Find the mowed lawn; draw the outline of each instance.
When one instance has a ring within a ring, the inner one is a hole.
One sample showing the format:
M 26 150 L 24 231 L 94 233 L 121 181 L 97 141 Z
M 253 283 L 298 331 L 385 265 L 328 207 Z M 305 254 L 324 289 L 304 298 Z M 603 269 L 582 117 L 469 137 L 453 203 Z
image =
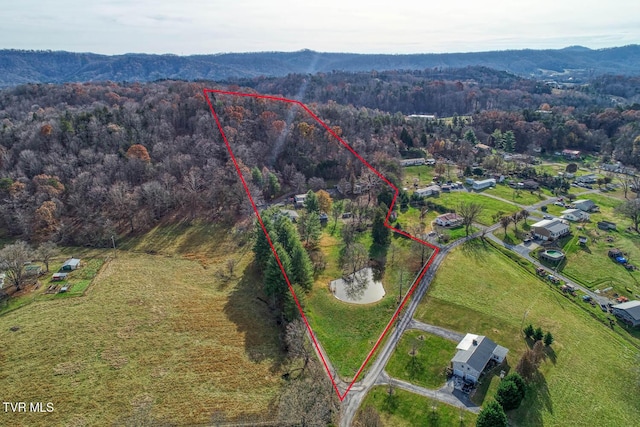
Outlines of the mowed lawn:
M 475 426 L 477 415 L 434 400 L 399 389 L 394 389 L 392 395 L 388 395 L 388 387 L 377 386 L 371 389 L 365 398 L 360 408 L 360 412 L 370 406 L 376 409 L 384 426 L 389 427 L 430 427 L 434 426 L 449 427 L 470 427 Z
M 342 377 L 349 379 L 354 376 L 371 350 L 396 311 L 402 278 L 402 292 L 405 296 L 421 266 L 418 244 L 402 237 L 392 237 L 392 242 L 387 252 L 385 273 L 382 279 L 386 294 L 379 302 L 363 305 L 344 303 L 335 298 L 329 289 L 329 282 L 343 275 L 338 263 L 340 238 L 324 233 L 319 246 L 326 257 L 327 265 L 324 271 L 317 279 L 311 293 L 307 296 L 305 311 L 311 326 L 332 363 Z M 425 261 L 431 254 L 431 250 L 425 250 Z M 361 242 L 368 248 L 370 244 L 370 239 Z
M 0 414 L 0 425 L 50 426 L 55 425 L 156 425 L 164 422 L 180 425 L 207 424 L 214 413 L 221 413 L 232 419 L 243 414 L 261 414 L 266 416 L 281 387 L 281 355 L 276 328 L 264 304 L 255 298 L 256 279 L 248 267 L 252 258 L 250 247 L 237 247 L 237 238 L 230 232 L 216 227 L 192 227 L 173 234 L 174 250 L 168 245 L 162 256 L 143 253 L 151 246 L 158 250 L 163 246 L 142 239 L 130 244 L 142 252 L 137 253 L 122 251 L 103 266 L 84 296 L 33 303 L 0 317 L 0 382 L 4 400 L 53 403 L 55 412 L 47 414 Z M 231 256 L 238 259 L 237 271 L 233 278 L 226 279 L 222 267 Z M 206 230 L 208 242 L 197 236 Z M 168 230 L 155 230 L 162 235 Z
M 538 203 L 547 199 L 547 197 L 543 195 L 538 195 L 538 191 L 523 190 L 517 191 L 505 184 L 498 183 L 495 187 L 483 190 L 484 193 L 496 196 L 517 204 L 528 206 Z
M 512 369 L 527 346 L 521 334 L 522 326 L 529 323 L 552 332 L 556 340 L 552 347 L 554 352 L 541 367 L 543 379 L 539 387 L 529 391 L 521 407 L 508 415 L 515 425 L 534 426 L 556 426 L 635 425 L 640 414 L 640 403 L 637 398 L 637 364 L 638 348 L 595 320 L 568 300 L 490 246 L 477 241 L 453 251 L 440 268 L 428 294 L 419 307 L 416 316 L 420 320 L 452 329 L 463 333 L 470 332 L 485 335 L 509 349 L 508 362 Z M 494 376 L 490 385 L 484 384 L 482 392 L 486 392 L 485 402 L 493 396 L 499 380 Z
M 430 199 L 437 203 L 449 208 L 453 211 L 463 202 L 467 203 L 472 202 L 480 205 L 484 208 L 478 217 L 477 222 L 487 226 L 492 225 L 493 221 L 492 216 L 499 212 L 506 214 L 511 214 L 521 210 L 518 206 L 496 199 L 477 193 L 462 191 L 453 191 L 450 193 L 441 193 L 439 197 Z
M 622 250 L 632 264 L 640 267 L 640 236 L 634 231 L 626 231 L 627 227 L 631 224 L 629 220 L 615 213 L 615 207 L 620 204 L 620 200 L 598 194 L 590 194 L 580 197 L 593 200 L 600 208 L 600 212 L 590 214 L 590 222 L 581 225 L 584 229 L 578 230 L 578 224 L 572 224 L 573 238 L 564 246 L 567 256 L 566 262 L 562 263 L 559 270 L 573 279 L 592 289 L 600 289 L 613 288 L 611 294 L 616 293 L 632 298 L 636 294 L 640 294 L 640 271 L 628 271 L 622 265 L 617 264 L 608 257 L 608 251 L 614 248 Z M 615 222 L 618 226 L 616 231 L 602 231 L 597 228 L 597 221 L 606 220 Z M 584 247 L 579 245 L 576 237 L 581 235 L 588 237 L 588 242 Z
M 403 335 L 385 369 L 392 376 L 428 388 L 437 389 L 443 386 L 446 381 L 446 369 L 455 353 L 456 343 L 422 331 L 410 330 Z

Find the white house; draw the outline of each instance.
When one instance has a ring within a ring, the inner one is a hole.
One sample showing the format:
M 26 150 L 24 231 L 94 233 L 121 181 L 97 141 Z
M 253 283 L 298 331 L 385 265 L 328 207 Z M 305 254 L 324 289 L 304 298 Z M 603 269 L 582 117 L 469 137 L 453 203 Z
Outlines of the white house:
M 453 227 L 458 226 L 462 224 L 463 218 L 455 213 L 447 213 L 436 217 L 435 222 L 438 225 L 446 227 Z
M 492 187 L 496 185 L 496 179 L 492 178 L 478 181 L 473 180 L 472 187 L 475 190 L 481 190 L 487 188 Z
M 405 167 L 408 166 L 423 165 L 426 163 L 424 158 L 415 158 L 413 159 L 406 159 L 400 160 L 400 164 Z
M 426 197 L 439 194 L 442 190 L 440 186 L 436 185 L 432 185 L 427 187 L 419 189 L 415 191 L 415 194 L 421 197 Z
M 294 203 L 295 207 L 299 208 L 304 207 L 305 199 L 306 201 L 307 194 L 300 194 L 294 196 Z
M 579 209 L 569 209 L 562 211 L 562 215 L 561 218 L 564 219 L 571 221 L 588 221 L 590 217 L 587 213 Z
M 588 199 L 582 199 L 572 202 L 575 207 L 575 208 L 585 212 L 591 212 L 596 211 L 599 209 L 597 205 L 592 201 Z
M 555 240 L 566 235 L 570 234 L 570 228 L 568 224 L 559 219 L 546 219 L 533 224 L 531 226 L 532 233 L 537 237 L 543 240 Z
M 465 380 L 473 383 L 477 382 L 481 374 L 490 362 L 502 363 L 506 357 L 508 349 L 497 344 L 488 338 L 483 336 L 467 333 L 457 346 L 457 352 L 451 360 L 451 368 L 454 375 Z

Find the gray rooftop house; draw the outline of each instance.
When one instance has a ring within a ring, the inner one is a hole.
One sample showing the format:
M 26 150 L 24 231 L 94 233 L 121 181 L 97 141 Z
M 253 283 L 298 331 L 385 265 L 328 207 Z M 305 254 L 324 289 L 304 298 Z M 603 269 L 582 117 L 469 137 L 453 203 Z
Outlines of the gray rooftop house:
M 635 300 L 617 304 L 612 306 L 612 310 L 614 315 L 619 318 L 626 323 L 630 325 L 635 327 L 640 325 L 640 301 Z
M 491 360 L 502 364 L 509 350 L 504 347 L 498 345 L 487 337 L 468 333 L 460 342 L 456 348 L 457 352 L 451 361 L 451 367 L 454 375 L 475 384 Z

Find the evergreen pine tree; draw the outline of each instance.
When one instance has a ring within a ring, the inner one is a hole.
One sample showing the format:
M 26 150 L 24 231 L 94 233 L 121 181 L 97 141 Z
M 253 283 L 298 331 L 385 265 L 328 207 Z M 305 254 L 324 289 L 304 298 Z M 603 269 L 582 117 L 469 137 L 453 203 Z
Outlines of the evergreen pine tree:
M 272 253 L 271 247 L 263 230 L 258 219 L 255 222 L 255 240 L 253 249 L 257 265 L 264 268 Z M 273 226 L 271 221 L 268 217 L 268 215 L 263 215 L 262 220 L 266 230 L 272 236 Z
M 306 291 L 312 290 L 313 282 L 313 267 L 309 255 L 299 242 L 294 248 L 291 256 L 292 272 L 292 278 L 291 276 L 292 283 L 296 284 Z
M 544 335 L 542 329 L 539 327 L 535 329 L 533 334 L 533 338 L 535 341 L 539 341 L 543 339 Z
M 527 327 L 525 327 L 523 331 L 527 339 L 532 337 L 534 333 L 534 329 L 531 323 Z
M 550 346 L 554 341 L 554 338 L 551 332 L 547 332 L 544 336 L 543 341 L 546 346 Z
M 309 190 L 305 199 L 304 205 L 308 213 L 314 212 L 319 213 L 320 208 L 319 207 L 319 203 L 317 197 L 317 195 L 311 190 Z
M 309 247 L 315 247 L 318 245 L 322 231 L 319 215 L 316 211 L 311 211 L 303 217 L 300 223 L 300 234 L 305 243 Z
M 495 401 L 491 401 L 481 410 L 477 419 L 476 423 L 476 427 L 507 427 L 508 424 L 506 415 L 502 407 L 499 403 Z
M 273 303 L 278 309 L 282 310 L 284 299 L 289 292 L 287 283 L 278 263 L 274 255 L 272 253 L 266 264 L 264 271 L 264 290 L 266 295 L 272 298 Z M 280 243 L 275 242 L 274 247 L 278 256 L 287 275 L 287 277 L 291 277 L 291 263 L 290 258 Z
M 374 245 L 386 246 L 390 244 L 390 230 L 384 225 L 385 215 L 386 213 L 383 208 L 378 208 L 375 213 L 372 225 L 372 236 Z

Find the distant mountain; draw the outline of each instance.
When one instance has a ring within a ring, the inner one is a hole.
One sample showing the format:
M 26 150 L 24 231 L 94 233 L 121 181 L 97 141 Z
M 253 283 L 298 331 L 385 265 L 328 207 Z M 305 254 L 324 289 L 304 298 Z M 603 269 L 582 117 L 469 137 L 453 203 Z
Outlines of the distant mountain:
M 513 50 L 470 53 L 422 54 L 391 55 L 384 54 L 320 53 L 308 50 L 293 52 L 232 53 L 226 54 L 181 56 L 173 55 L 128 54 L 111 56 L 88 53 L 76 53 L 60 51 L 42 51 L 0 50 L 0 86 L 6 87 L 26 83 L 51 83 L 101 81 L 152 81 L 162 79 L 203 80 L 223 80 L 264 76 L 281 76 L 293 73 L 309 73 L 339 71 L 355 72 L 376 70 L 381 71 L 398 69 L 417 70 L 428 68 L 456 68 L 478 65 L 510 72 L 521 76 L 562 81 L 582 81 L 587 78 L 603 74 L 640 75 L 640 45 L 593 50 L 578 45 L 555 50 Z

